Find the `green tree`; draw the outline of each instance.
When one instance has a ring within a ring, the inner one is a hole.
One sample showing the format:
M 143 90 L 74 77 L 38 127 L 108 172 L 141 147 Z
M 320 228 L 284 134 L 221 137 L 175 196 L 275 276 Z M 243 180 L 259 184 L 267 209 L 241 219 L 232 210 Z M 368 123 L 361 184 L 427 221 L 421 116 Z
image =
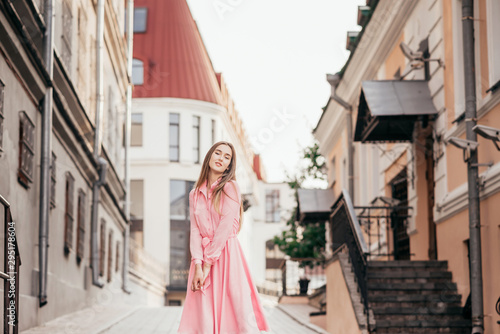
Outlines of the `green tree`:
M 279 248 L 283 252 L 292 258 L 313 258 L 319 261 L 302 261 L 300 267 L 308 266 L 312 267 L 324 259 L 325 243 L 325 222 L 310 222 L 301 225 L 298 221 L 298 207 L 295 206 L 290 217 L 287 222 L 287 230 L 283 231 L 281 235 L 274 237 L 274 242 Z M 306 166 L 300 169 L 298 173 L 292 177 L 288 176 L 288 185 L 295 190 L 295 201 L 298 203 L 297 189 L 301 188 L 302 184 L 307 180 L 326 180 L 326 167 L 325 160 L 319 152 L 319 146 L 317 142 L 311 146 L 307 147 L 303 150 L 302 159 L 306 162 Z

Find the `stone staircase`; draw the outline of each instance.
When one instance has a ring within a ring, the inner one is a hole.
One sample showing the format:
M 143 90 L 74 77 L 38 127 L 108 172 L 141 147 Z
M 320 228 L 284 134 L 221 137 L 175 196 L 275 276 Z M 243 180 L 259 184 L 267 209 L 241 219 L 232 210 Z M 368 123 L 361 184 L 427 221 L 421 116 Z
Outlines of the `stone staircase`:
M 461 297 L 457 292 L 456 283 L 452 283 L 452 275 L 447 269 L 447 261 L 369 261 L 367 268 L 367 287 L 369 304 L 375 318 L 377 334 L 394 333 L 424 333 L 428 334 L 441 333 L 470 333 L 471 327 L 471 321 L 462 317 Z

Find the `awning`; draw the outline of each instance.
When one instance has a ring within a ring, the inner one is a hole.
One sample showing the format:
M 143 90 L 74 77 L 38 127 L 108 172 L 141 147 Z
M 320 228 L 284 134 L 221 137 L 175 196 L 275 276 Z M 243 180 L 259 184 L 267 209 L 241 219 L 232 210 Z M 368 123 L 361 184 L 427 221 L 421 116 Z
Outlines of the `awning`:
M 412 141 L 414 125 L 418 119 L 425 119 L 429 116 L 438 114 L 433 103 L 427 81 L 423 80 L 388 80 L 386 81 L 363 81 L 358 110 L 354 141 L 371 142 Z
M 331 212 L 331 207 L 335 200 L 334 194 L 332 189 L 298 189 L 298 217 L 301 222 L 314 222 L 327 221 Z

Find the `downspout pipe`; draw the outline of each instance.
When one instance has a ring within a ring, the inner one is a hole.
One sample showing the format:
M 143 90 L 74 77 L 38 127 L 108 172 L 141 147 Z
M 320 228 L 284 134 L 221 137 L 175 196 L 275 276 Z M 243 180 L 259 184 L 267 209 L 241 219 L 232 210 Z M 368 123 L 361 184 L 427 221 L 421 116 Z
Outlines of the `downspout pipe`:
M 106 180 L 107 163 L 105 159 L 101 157 L 102 124 L 104 96 L 103 91 L 103 64 L 104 42 L 104 10 L 105 0 L 98 0 L 97 5 L 97 20 L 96 49 L 97 53 L 96 58 L 96 76 L 97 80 L 96 91 L 95 131 L 94 144 L 94 158 L 97 162 L 98 166 L 99 178 L 93 183 L 93 197 L 91 219 L 91 252 L 92 284 L 100 288 L 105 285 L 99 279 L 99 260 L 98 237 L 98 210 L 100 190 L 101 186 L 105 184 Z
M 480 206 L 478 176 L 478 150 L 471 150 L 470 158 L 467 162 L 468 180 L 468 201 L 469 223 L 470 267 L 470 285 L 472 316 L 472 334 L 481 334 L 484 332 L 483 309 L 483 291 L 482 268 L 481 240 L 480 219 Z M 462 7 L 463 50 L 464 60 L 465 104 L 465 117 L 466 139 L 472 141 L 477 141 L 477 134 L 472 130 L 477 122 L 476 97 L 475 56 L 474 33 L 473 0 L 462 0 Z
M 53 100 L 53 85 L 54 45 L 54 0 L 47 0 L 45 3 L 44 13 L 45 27 L 43 43 L 43 55 L 44 65 L 49 77 L 49 84 L 46 89 L 43 103 L 41 139 L 40 178 L 39 228 L 39 306 L 41 307 L 47 304 L 47 283 L 48 261 L 48 246 L 50 202 L 50 183 L 52 151 L 52 122 Z
M 127 76 L 129 81 L 127 86 L 126 105 L 125 136 L 125 169 L 124 173 L 125 183 L 125 197 L 124 210 L 127 222 L 124 234 L 123 253 L 122 288 L 126 293 L 130 293 L 128 286 L 129 254 L 130 222 L 130 154 L 129 156 L 130 144 L 131 116 L 132 102 L 132 73 L 133 51 L 133 24 L 134 4 L 134 0 L 127 0 L 127 7 Z
M 331 86 L 331 98 L 343 107 L 347 111 L 346 118 L 347 145 L 348 147 L 348 186 L 349 194 L 354 202 L 354 154 L 352 120 L 352 106 L 336 94 L 336 90 L 340 82 L 341 78 L 339 73 L 334 74 L 327 74 L 327 80 Z

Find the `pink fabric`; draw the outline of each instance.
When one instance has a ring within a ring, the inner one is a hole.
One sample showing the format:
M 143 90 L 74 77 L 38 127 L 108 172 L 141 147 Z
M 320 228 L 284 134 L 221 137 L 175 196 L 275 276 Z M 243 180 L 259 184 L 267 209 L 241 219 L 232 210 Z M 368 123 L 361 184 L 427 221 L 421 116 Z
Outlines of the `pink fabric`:
M 236 236 L 239 226 L 241 195 L 236 181 L 230 181 L 224 187 L 221 199 L 221 215 L 213 208 L 211 200 L 211 192 L 220 179 L 211 184 L 210 190 L 204 185 L 197 190 L 192 190 L 189 195 L 191 228 L 190 247 L 192 258 L 188 279 L 186 299 L 184 305 L 178 333 L 183 334 L 255 334 L 269 330 L 256 289 L 240 244 Z M 195 263 L 207 262 L 212 264 L 211 270 L 201 291 L 191 291 L 191 285 L 195 268 Z

